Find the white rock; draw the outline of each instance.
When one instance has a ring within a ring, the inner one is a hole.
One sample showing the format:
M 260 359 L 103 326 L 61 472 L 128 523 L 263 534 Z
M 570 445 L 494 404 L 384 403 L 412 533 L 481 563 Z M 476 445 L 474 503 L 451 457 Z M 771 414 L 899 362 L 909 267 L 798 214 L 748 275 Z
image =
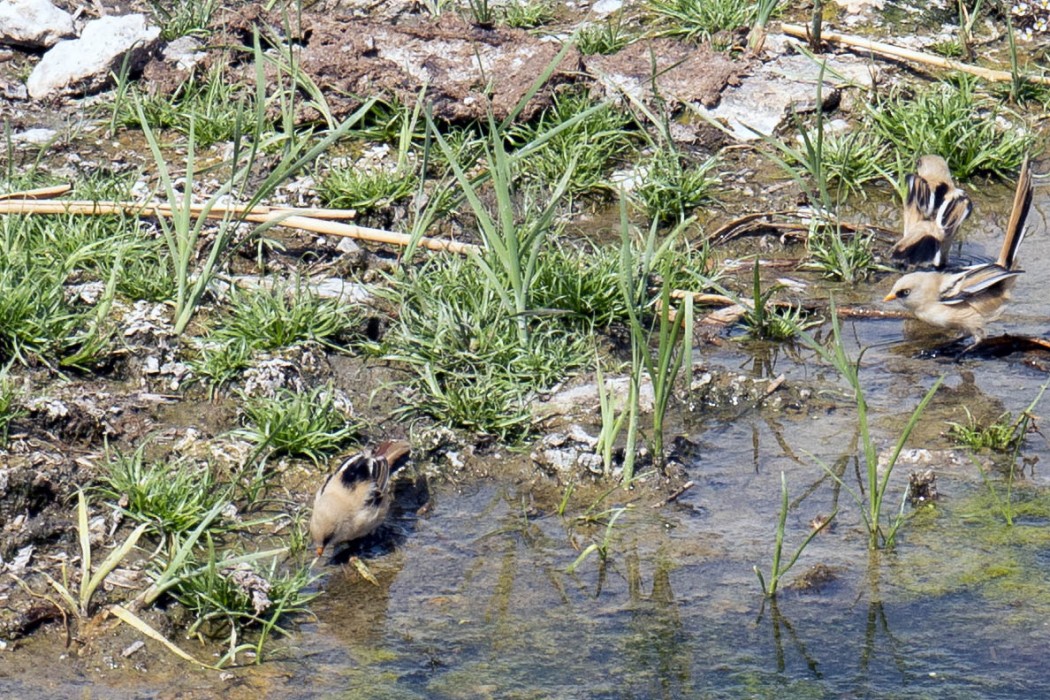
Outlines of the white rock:
M 623 0 L 599 0 L 591 7 L 591 11 L 600 17 L 605 17 L 621 9 L 623 5 Z
M 64 38 L 76 36 L 72 16 L 54 5 L 48 0 L 1 0 L 0 5 L 0 43 L 49 48 Z
M 33 544 L 19 549 L 14 559 L 10 562 L 4 562 L 0 557 L 0 571 L 5 571 L 14 574 L 22 573 L 28 565 L 32 557 L 34 550 Z
M 596 382 L 565 389 L 550 397 L 547 401 L 535 402 L 531 406 L 533 415 L 539 419 L 548 419 L 559 416 L 577 416 L 592 415 L 599 410 L 599 391 Z M 605 390 L 609 393 L 613 409 L 618 412 L 624 410 L 630 393 L 630 377 L 605 377 Z M 651 381 L 646 375 L 639 386 L 639 410 L 644 414 L 651 412 L 655 404 L 654 391 Z
M 88 23 L 79 39 L 60 42 L 45 54 L 26 82 L 30 97 L 37 99 L 62 91 L 82 93 L 102 86 L 109 78 L 110 72 L 118 71 L 127 54 L 132 53 L 132 62 L 148 54 L 159 37 L 160 28 L 147 26 L 145 16 L 140 14 L 115 17 L 104 17 Z
M 332 277 L 316 281 L 311 281 L 309 287 L 311 291 L 321 298 L 338 299 L 346 303 L 364 303 L 370 300 L 371 296 L 366 286 L 347 281 L 341 278 Z
M 361 246 L 352 239 L 347 237 L 341 237 L 335 247 L 338 252 L 346 254 L 358 254 L 361 250 Z
M 338 277 L 315 278 L 305 282 L 304 287 L 311 293 L 319 297 L 327 299 L 337 299 L 347 303 L 365 303 L 372 298 L 367 286 L 348 281 Z M 244 289 L 273 289 L 275 284 L 274 279 L 248 275 L 240 275 L 232 278 L 236 287 Z
M 11 135 L 12 142 L 17 143 L 23 143 L 33 145 L 41 145 L 51 141 L 57 134 L 56 130 L 44 128 L 35 128 Z
M 840 7 L 846 10 L 847 22 L 849 24 L 855 23 L 863 18 L 855 16 L 865 13 L 870 15 L 871 11 L 880 10 L 884 9 L 885 0 L 835 0 L 835 3 Z
M 183 36 L 172 41 L 162 50 L 162 56 L 165 61 L 175 64 L 178 69 L 186 71 L 192 70 L 207 55 L 202 49 L 204 44 L 198 39 L 191 36 Z
M 816 83 L 820 70 L 820 65 L 803 56 L 782 56 L 763 65 L 750 76 L 742 80 L 741 84 L 724 90 L 719 105 L 713 109 L 697 108 L 716 120 L 726 123 L 735 138 L 741 141 L 750 141 L 762 138 L 759 134 L 771 135 L 790 113 L 791 109 L 811 110 L 815 107 Z M 824 76 L 823 99 L 827 100 L 838 81 L 834 74 L 840 74 L 861 85 L 870 85 L 873 79 L 864 60 L 840 56 L 828 61 L 828 69 Z

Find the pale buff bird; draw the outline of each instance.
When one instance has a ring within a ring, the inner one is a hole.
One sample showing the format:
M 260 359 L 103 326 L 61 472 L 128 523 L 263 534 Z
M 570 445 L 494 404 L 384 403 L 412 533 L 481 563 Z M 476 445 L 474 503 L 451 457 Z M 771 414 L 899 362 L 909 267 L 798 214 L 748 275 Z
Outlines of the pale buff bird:
M 1025 233 L 1024 229 L 1032 200 L 1032 180 L 1026 158 L 1021 169 L 1004 241 L 998 258 L 995 262 L 969 266 L 956 271 L 922 271 L 909 273 L 898 279 L 884 301 L 898 300 L 920 320 L 941 328 L 964 331 L 972 337 L 975 344 L 985 338 L 985 325 L 1000 315 L 1021 270 L 1015 268 L 1016 254 Z
M 950 247 L 955 234 L 972 211 L 972 202 L 965 192 L 954 185 L 947 163 L 941 156 L 925 155 L 918 159 L 916 172 L 906 177 L 907 192 L 903 209 L 903 235 L 891 251 L 891 258 L 903 264 L 913 266 L 932 266 L 941 270 L 947 264 Z
M 348 457 L 326 480 L 316 494 L 310 525 L 311 537 L 318 556 L 322 555 L 326 547 L 360 538 L 374 531 L 385 519 L 393 499 L 390 489 L 390 475 L 404 464 L 409 454 L 410 445 L 402 441 L 385 441 L 373 451 L 366 450 Z

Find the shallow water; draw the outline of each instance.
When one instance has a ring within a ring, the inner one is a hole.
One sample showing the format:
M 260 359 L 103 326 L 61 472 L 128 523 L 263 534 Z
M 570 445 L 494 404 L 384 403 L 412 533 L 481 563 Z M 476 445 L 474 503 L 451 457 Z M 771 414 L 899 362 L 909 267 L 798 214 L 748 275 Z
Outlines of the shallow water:
M 763 603 L 751 565 L 769 566 L 779 469 L 788 468 L 763 422 L 755 420 L 718 432 L 719 443 L 738 446 L 718 452 L 718 464 L 697 467 L 698 487 L 665 509 L 636 508 L 621 519 L 604 570 L 594 557 L 570 575 L 564 571 L 576 556 L 566 536 L 572 524 L 554 515 L 525 518 L 518 494 L 493 488 L 442 500 L 431 517 L 418 523 L 377 589 L 334 572 L 316 609 L 321 621 L 303 631 L 311 677 L 320 671 L 327 690 L 342 688 L 370 697 L 657 697 L 803 694 L 914 694 L 959 698 L 1050 690 L 1040 651 L 1050 636 L 1044 620 L 1050 601 L 1041 586 L 1048 565 L 1047 538 L 1012 534 L 973 502 L 983 492 L 968 474 L 942 476 L 941 488 L 947 495 L 935 512 L 910 521 L 895 552 L 869 554 L 854 505 L 843 496 L 837 527 L 816 539 L 788 580 L 816 561 L 831 567 L 837 578 L 817 593 L 785 591 L 776 607 Z M 822 481 L 789 517 L 789 544 L 800 541 L 810 515 L 831 510 L 832 485 L 811 468 L 808 479 Z M 751 458 L 754 434 L 770 459 L 757 466 Z M 797 467 L 789 479 L 798 493 L 807 483 Z
M 550 512 L 525 516 L 526 491 L 486 484 L 473 493 L 436 493 L 432 515 L 414 522 L 412 533 L 385 564 L 379 590 L 334 572 L 317 607 L 319 622 L 304 629 L 303 651 L 310 655 L 310 677 L 323 670 L 320 693 L 374 697 L 764 697 L 841 695 L 983 697 L 1050 693 L 1050 676 L 1041 654 L 1050 640 L 1050 598 L 1044 584 L 1050 564 L 1049 500 L 1040 470 L 1018 482 L 1010 498 L 1034 508 L 1034 515 L 1007 528 L 976 468 L 968 462 L 935 463 L 942 499 L 906 523 L 895 551 L 869 553 L 858 505 L 817 466 L 807 451 L 833 464 L 851 450 L 852 412 L 843 408 L 821 415 L 768 415 L 760 410 L 697 432 L 704 456 L 689 471 L 698 484 L 675 503 L 658 509 L 639 504 L 618 520 L 605 567 L 593 556 L 572 575 L 565 571 L 577 556 L 570 539 L 582 545 L 602 537 L 602 527 L 582 528 Z M 786 580 L 790 583 L 816 562 L 831 568 L 835 579 L 812 593 L 785 589 L 774 606 L 763 600 L 752 566 L 769 567 L 782 469 L 796 501 L 786 524 L 788 552 L 806 535 L 810 518 L 840 508 L 835 527 L 816 538 Z M 938 425 L 926 430 L 936 443 L 958 395 L 1015 408 L 1030 401 L 1040 377 L 1016 365 L 948 365 L 944 400 L 930 407 Z M 885 449 L 932 378 L 887 351 L 866 355 L 878 443 Z M 863 344 L 898 332 L 890 323 L 864 323 L 858 334 Z M 898 504 L 911 465 L 903 464 L 894 475 L 890 510 Z M 853 460 L 842 460 L 846 487 L 860 490 Z M 1045 457 L 1045 440 L 1033 435 L 1024 454 Z M 1002 497 L 1005 486 L 1000 476 L 992 476 Z
M 1050 640 L 1050 593 L 1044 585 L 1050 569 L 1050 485 L 1039 467 L 1048 456 L 1047 440 L 1030 434 L 1022 453 L 1029 465 L 1011 486 L 995 468 L 982 473 L 962 452 L 949 452 L 946 420 L 965 421 L 964 407 L 985 419 L 1026 408 L 1047 375 L 1021 357 L 955 362 L 916 358 L 916 351 L 935 342 L 924 330 L 914 336 L 901 320 L 844 321 L 843 332 L 853 354 L 866 347 L 861 377 L 868 394 L 874 436 L 881 452 L 889 450 L 912 410 L 940 373 L 946 379 L 908 446 L 931 448 L 928 464 L 901 463 L 892 475 L 887 513 L 897 508 L 911 470 L 933 467 L 941 497 L 935 507 L 912 511 L 893 551 L 869 552 L 860 508 L 851 494 L 862 492 L 854 412 L 834 373 L 804 349 L 778 350 L 757 359 L 735 342 L 702 357 L 705 366 L 764 376 L 785 373 L 789 382 L 810 386 L 819 398 L 796 413 L 752 409 L 731 421 L 698 414 L 679 417 L 702 456 L 687 468 L 696 486 L 665 507 L 634 503 L 616 523 L 604 566 L 595 555 L 567 574 L 579 548 L 602 539 L 604 528 L 555 515 L 553 504 L 532 503 L 528 486 L 487 483 L 460 492 L 438 484 L 427 517 L 401 516 L 408 534 L 393 553 L 374 562 L 378 589 L 334 568 L 315 607 L 319 620 L 303 628 L 297 674 L 318 696 L 451 698 L 512 697 L 618 698 L 623 697 L 1001 697 L 1050 695 L 1050 670 L 1043 659 Z M 816 563 L 830 568 L 832 580 L 809 591 L 784 588 L 775 602 L 764 601 L 752 566 L 769 572 L 783 471 L 793 499 L 787 522 L 786 555 L 807 535 L 811 518 L 840 508 L 834 526 L 817 536 L 785 580 L 789 585 Z M 1048 259 L 1048 239 L 1038 213 L 1022 254 L 1031 272 L 1021 277 L 1013 303 L 991 331 L 1044 335 L 1049 307 L 1037 261 Z M 964 244 L 969 253 L 995 255 L 1001 217 L 986 216 L 985 227 Z M 877 299 L 892 280 L 885 278 L 860 293 Z M 841 487 L 817 464 L 818 457 L 841 473 Z M 596 509 L 617 507 L 624 494 L 617 491 Z

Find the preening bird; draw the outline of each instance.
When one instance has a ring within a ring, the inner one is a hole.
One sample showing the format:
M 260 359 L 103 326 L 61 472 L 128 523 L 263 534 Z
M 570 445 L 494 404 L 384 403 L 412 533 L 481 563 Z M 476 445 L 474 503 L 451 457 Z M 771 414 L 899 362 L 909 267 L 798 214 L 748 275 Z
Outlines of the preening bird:
M 326 480 L 316 494 L 310 522 L 311 537 L 319 557 L 327 546 L 358 539 L 374 531 L 385 519 L 393 499 L 390 489 L 390 475 L 406 462 L 411 446 L 404 441 L 385 441 L 373 451 L 366 450 L 348 457 Z
M 947 163 L 942 157 L 935 155 L 924 155 L 917 160 L 917 172 L 906 176 L 907 193 L 903 209 L 903 236 L 891 249 L 891 256 L 895 261 L 912 266 L 930 265 L 939 269 L 945 267 L 952 241 L 959 228 L 972 211 L 973 205 L 966 193 L 954 185 Z
M 1032 182 L 1027 158 L 1022 165 L 1014 197 L 1013 206 L 1002 247 L 996 262 L 968 266 L 955 271 L 922 271 L 909 273 L 899 278 L 883 301 L 898 299 L 920 320 L 941 328 L 964 331 L 972 337 L 975 344 L 985 338 L 985 325 L 1000 315 L 1021 270 L 1015 269 L 1016 255 L 1024 236 L 1025 225 L 1032 200 Z

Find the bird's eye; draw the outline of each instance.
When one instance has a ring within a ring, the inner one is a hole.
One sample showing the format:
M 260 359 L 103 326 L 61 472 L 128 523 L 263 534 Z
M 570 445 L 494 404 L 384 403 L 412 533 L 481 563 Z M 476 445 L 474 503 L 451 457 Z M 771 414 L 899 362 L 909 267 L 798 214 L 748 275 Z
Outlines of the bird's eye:
M 902 289 L 896 294 L 900 298 L 904 298 L 908 297 L 910 293 L 910 289 Z

